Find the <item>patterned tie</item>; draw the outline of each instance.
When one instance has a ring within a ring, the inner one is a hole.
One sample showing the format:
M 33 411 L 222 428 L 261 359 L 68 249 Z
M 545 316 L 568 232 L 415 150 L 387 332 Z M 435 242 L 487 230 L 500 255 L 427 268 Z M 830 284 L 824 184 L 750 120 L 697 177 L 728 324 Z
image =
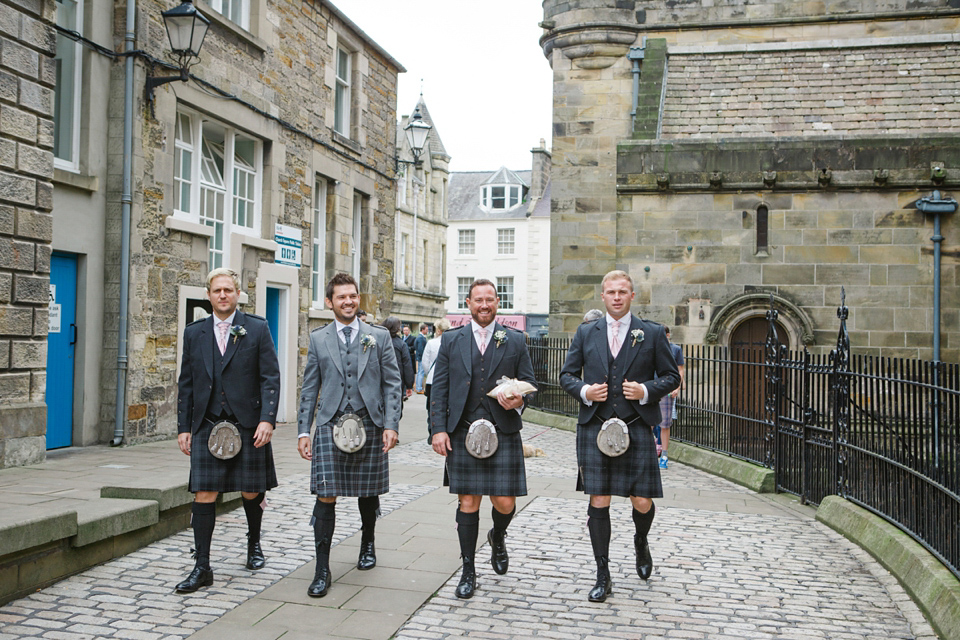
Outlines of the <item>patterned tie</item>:
M 619 352 L 621 346 L 620 342 L 619 331 L 620 321 L 615 321 L 611 324 L 612 336 L 611 351 L 614 358 L 616 358 Z
M 341 329 L 344 337 L 345 342 L 349 347 L 352 333 L 352 328 L 348 326 Z
M 220 321 L 218 324 L 218 335 L 217 342 L 221 355 L 225 354 L 227 342 L 227 334 L 231 323 L 224 321 Z
M 480 337 L 479 350 L 482 356 L 485 352 L 486 344 L 486 330 L 482 328 L 478 330 L 478 332 Z

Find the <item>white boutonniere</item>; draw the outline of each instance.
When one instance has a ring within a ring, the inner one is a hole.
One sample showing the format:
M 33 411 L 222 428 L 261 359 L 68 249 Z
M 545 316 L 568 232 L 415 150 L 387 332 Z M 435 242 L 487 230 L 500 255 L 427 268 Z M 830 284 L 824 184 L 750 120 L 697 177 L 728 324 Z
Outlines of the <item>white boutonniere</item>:
M 376 340 L 372 334 L 365 334 L 361 339 L 361 344 L 363 348 L 364 354 L 368 347 L 375 348 L 376 344 Z
M 496 342 L 497 348 L 505 341 L 507 336 L 505 330 L 499 330 L 495 332 L 493 337 Z
M 632 342 L 632 346 L 637 346 L 638 342 L 642 343 L 644 339 L 644 334 L 643 330 L 639 329 L 635 329 L 631 331 Z
M 246 335 L 247 332 L 244 326 L 240 325 L 233 325 L 230 329 L 230 333 L 233 337 L 233 342 L 236 343 L 237 339 Z

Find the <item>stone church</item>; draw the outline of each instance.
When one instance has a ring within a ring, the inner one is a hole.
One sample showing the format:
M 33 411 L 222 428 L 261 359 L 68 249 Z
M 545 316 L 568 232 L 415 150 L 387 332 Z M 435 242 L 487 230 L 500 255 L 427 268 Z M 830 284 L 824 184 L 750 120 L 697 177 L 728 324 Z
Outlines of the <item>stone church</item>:
M 676 327 L 672 338 L 679 343 L 728 345 L 763 338 L 771 293 L 779 311 L 780 328 L 792 349 L 830 350 L 838 333 L 837 308 L 845 294 L 853 348 L 862 354 L 931 359 L 938 319 L 942 361 L 960 361 L 960 235 L 954 198 L 960 179 L 960 4 L 949 0 L 860 0 L 797 2 L 790 0 L 545 0 L 540 44 L 554 72 L 551 282 L 551 333 L 570 334 L 586 310 L 598 304 L 602 274 L 616 268 L 628 270 L 636 281 L 635 310 L 645 317 Z M 935 215 L 923 211 L 921 199 L 943 200 L 939 237 L 934 233 Z M 934 301 L 938 265 L 940 284 L 939 308 Z

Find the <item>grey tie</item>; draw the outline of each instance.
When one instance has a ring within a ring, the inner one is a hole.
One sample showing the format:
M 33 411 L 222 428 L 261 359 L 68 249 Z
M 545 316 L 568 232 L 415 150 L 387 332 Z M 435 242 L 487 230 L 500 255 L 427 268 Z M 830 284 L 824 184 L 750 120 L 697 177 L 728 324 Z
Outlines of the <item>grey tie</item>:
M 341 329 L 345 340 L 345 343 L 349 346 L 352 333 L 352 328 L 348 326 Z

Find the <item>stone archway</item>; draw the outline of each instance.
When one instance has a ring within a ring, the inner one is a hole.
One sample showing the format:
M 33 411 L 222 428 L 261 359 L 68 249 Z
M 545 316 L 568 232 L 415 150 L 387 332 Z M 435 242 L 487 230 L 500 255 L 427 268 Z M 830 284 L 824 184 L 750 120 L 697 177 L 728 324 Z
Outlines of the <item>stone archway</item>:
M 734 330 L 749 319 L 758 318 L 765 320 L 766 314 L 770 307 L 772 298 L 774 307 L 779 311 L 778 324 L 784 331 L 786 335 L 781 337 L 788 349 L 799 349 L 814 342 L 814 324 L 808 314 L 792 302 L 776 294 L 758 292 L 741 295 L 733 299 L 712 317 L 705 339 L 706 344 L 730 346 Z

